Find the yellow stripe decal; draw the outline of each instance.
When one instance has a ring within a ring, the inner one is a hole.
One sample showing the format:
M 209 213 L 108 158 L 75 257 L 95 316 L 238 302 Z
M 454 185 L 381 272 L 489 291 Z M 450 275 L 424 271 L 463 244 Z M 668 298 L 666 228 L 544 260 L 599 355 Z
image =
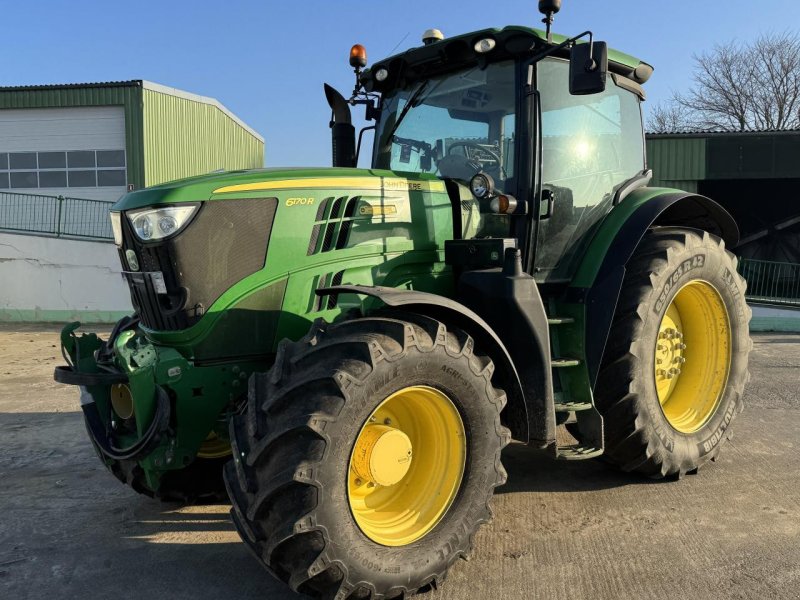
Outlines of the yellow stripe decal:
M 215 194 L 224 193 L 284 189 L 333 188 L 343 188 L 367 190 L 400 191 L 420 191 L 445 192 L 445 184 L 440 181 L 410 181 L 406 179 L 398 178 L 368 177 L 329 177 L 322 178 L 287 179 L 225 186 L 214 190 Z

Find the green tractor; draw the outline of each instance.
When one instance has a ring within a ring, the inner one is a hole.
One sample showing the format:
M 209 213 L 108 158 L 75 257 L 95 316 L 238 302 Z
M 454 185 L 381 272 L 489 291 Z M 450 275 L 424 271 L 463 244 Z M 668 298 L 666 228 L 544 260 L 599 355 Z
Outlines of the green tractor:
M 326 85 L 332 111 L 333 169 L 263 169 L 210 174 L 128 193 L 111 210 L 113 230 L 136 313 L 116 324 L 107 341 L 65 326 L 61 341 L 70 365 L 56 369 L 55 380 L 79 386 L 87 429 L 100 458 L 116 477 L 139 492 L 164 499 L 193 501 L 228 494 L 239 535 L 268 570 L 296 591 L 336 598 L 398 598 L 438 585 L 456 559 L 469 555 L 476 530 L 491 518 L 490 499 L 507 478 L 500 457 L 512 439 L 565 461 L 595 458 L 651 478 L 680 478 L 716 458 L 742 405 L 750 342 L 745 287 L 730 251 L 739 234 L 732 216 L 709 198 L 673 189 L 648 187 L 641 107 L 652 66 L 593 40 L 589 31 L 572 39 L 549 34 L 560 1 L 542 1 L 547 32 L 516 26 L 445 38 L 436 30 L 426 32 L 423 44 L 367 68 L 362 46 L 350 53 L 358 84 L 350 100 Z M 376 130 L 371 169 L 355 169 L 360 147 L 349 114 L 353 105 L 363 105 Z

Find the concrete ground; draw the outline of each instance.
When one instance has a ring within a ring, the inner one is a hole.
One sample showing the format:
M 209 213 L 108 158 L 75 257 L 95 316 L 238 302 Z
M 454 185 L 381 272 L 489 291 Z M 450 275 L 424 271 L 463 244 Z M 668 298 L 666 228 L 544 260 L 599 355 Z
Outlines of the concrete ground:
M 746 408 L 733 427 L 735 435 L 716 463 L 679 482 L 653 482 L 615 472 L 596 461 L 554 463 L 520 447 L 510 447 L 504 460 L 511 476 L 494 501 L 495 520 L 479 533 L 471 562 L 458 562 L 440 590 L 422 597 L 426 600 L 519 598 L 616 600 L 622 598 L 800 598 L 800 471 L 797 460 L 800 439 L 800 334 L 757 334 Z M 52 382 L 52 368 L 61 362 L 55 328 L 0 326 L 0 599 L 57 598 L 283 599 L 295 597 L 260 568 L 239 540 L 228 519 L 226 506 L 173 507 L 138 496 L 112 478 L 96 459 L 83 428 L 76 390 Z

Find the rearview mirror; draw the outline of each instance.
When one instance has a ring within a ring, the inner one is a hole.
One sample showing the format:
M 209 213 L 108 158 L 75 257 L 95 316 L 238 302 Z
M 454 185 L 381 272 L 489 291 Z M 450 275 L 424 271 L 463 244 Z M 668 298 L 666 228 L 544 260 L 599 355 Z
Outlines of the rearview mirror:
M 608 68 L 608 51 L 606 42 L 589 42 L 591 43 L 576 44 L 571 48 L 569 79 L 569 90 L 571 95 L 586 95 L 599 93 L 605 91 Z

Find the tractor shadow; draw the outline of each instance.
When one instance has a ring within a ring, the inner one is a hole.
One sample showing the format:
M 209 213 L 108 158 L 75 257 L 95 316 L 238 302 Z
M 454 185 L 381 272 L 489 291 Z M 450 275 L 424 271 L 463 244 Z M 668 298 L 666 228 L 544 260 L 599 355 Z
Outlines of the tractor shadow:
M 0 471 L 5 482 L 0 490 L 0 541 L 0 598 L 108 598 L 137 600 L 141 598 L 265 600 L 296 600 L 300 598 L 261 567 L 235 532 L 226 504 L 181 506 L 159 502 L 139 495 L 116 480 L 97 459 L 84 430 L 82 416 L 79 412 L 8 413 L 0 409 L 0 428 L 5 446 L 0 453 Z
M 136 505 L 127 525 L 127 533 L 122 536 L 127 543 L 141 544 L 140 552 L 146 562 L 142 567 L 147 572 L 149 593 L 142 593 L 141 582 L 131 584 L 138 593 L 136 597 L 158 596 L 160 591 L 181 589 L 181 598 L 236 598 L 240 600 L 298 600 L 302 597 L 290 591 L 287 586 L 273 578 L 259 563 L 239 538 L 228 515 L 229 505 L 221 504 L 180 507 L 143 499 L 135 499 Z
M 512 443 L 503 452 L 503 464 L 508 474 L 508 482 L 494 491 L 498 494 L 506 494 L 520 492 L 581 492 L 596 491 L 632 485 L 657 485 L 663 481 L 650 480 L 636 474 L 625 473 L 597 459 L 570 461 L 553 459 L 541 452 L 519 443 Z

